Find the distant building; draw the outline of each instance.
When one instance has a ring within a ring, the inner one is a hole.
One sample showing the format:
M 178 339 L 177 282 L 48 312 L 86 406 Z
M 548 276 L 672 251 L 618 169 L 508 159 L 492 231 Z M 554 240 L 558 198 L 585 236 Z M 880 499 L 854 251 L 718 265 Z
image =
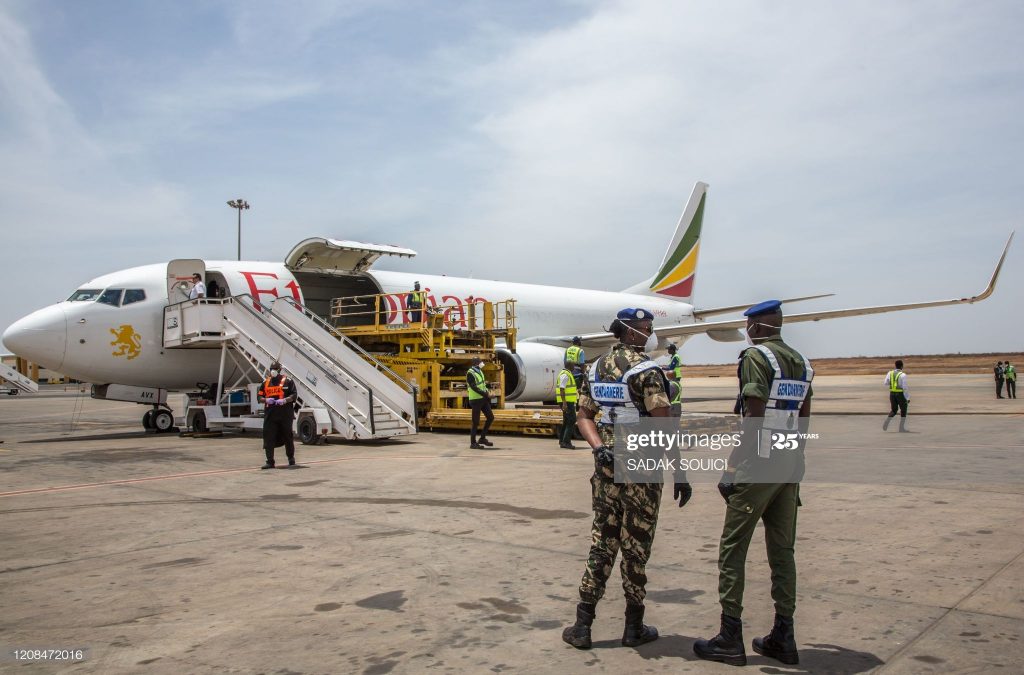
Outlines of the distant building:
M 67 378 L 61 373 L 41 367 L 24 359 L 20 359 L 15 354 L 0 354 L 0 362 L 12 368 L 22 370 L 29 377 L 35 380 L 40 384 L 64 384 L 76 381 Z

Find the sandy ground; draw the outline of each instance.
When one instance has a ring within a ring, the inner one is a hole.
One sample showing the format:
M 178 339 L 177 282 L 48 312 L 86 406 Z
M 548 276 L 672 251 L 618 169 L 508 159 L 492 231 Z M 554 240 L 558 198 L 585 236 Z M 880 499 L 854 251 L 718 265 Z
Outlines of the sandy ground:
M 681 511 L 665 497 L 651 564 L 647 616 L 663 637 L 636 650 L 620 647 L 623 601 L 616 571 L 597 613 L 594 650 L 579 652 L 560 642 L 560 630 L 569 621 L 590 538 L 589 452 L 560 450 L 551 439 L 497 437 L 494 451 L 472 451 L 462 434 L 424 434 L 402 442 L 299 446 L 300 470 L 259 471 L 260 442 L 251 436 L 198 439 L 143 434 L 138 423 L 143 408 L 48 391 L 36 396 L 0 397 L 0 648 L 0 672 L 179 673 L 456 673 L 739 672 L 694 659 L 692 642 L 715 633 L 718 619 L 716 555 L 724 506 L 712 484 L 698 484 L 693 502 Z M 1019 672 L 1024 659 L 1024 403 L 997 400 L 986 376 L 918 376 L 912 379 L 910 434 L 882 433 L 879 412 L 887 407 L 879 376 L 818 378 L 814 409 L 832 435 L 809 456 L 809 479 L 803 486 L 797 552 L 800 580 L 796 624 L 802 664 L 794 668 L 751 654 L 748 669 L 766 673 L 828 673 Z M 745 642 L 767 631 L 773 615 L 761 531 L 749 551 L 744 620 Z M 708 378 L 687 380 L 688 411 L 723 412 L 731 408 L 735 381 Z M 18 663 L 10 648 L 84 648 L 80 663 Z M 874 480 L 846 481 L 841 472 L 861 475 L 874 470 Z
M 879 357 L 821 358 L 812 359 L 816 375 L 868 375 L 877 373 L 879 378 L 892 368 L 896 359 L 903 359 L 905 371 L 909 374 L 972 374 L 987 375 L 989 380 L 994 382 L 993 368 L 998 361 L 1009 361 L 1015 365 L 1024 363 L 1024 353 L 985 353 L 981 354 L 913 355 L 899 355 Z M 736 378 L 736 363 L 723 364 L 701 364 L 684 366 L 685 377 L 701 377 L 710 376 Z M 737 348 L 737 355 L 743 347 L 741 343 Z

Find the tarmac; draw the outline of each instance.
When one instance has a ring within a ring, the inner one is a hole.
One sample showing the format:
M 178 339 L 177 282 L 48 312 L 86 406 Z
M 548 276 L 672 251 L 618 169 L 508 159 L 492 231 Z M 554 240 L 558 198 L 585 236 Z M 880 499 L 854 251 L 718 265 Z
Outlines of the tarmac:
M 713 484 L 696 484 L 694 500 L 681 510 L 665 495 L 650 565 L 646 622 L 658 627 L 661 639 L 633 650 L 620 645 L 624 604 L 617 570 L 598 609 L 592 651 L 578 651 L 562 643 L 559 633 L 571 620 L 590 539 L 590 452 L 559 449 L 554 438 L 494 436 L 495 449 L 474 452 L 463 434 L 426 434 L 390 442 L 298 446 L 299 469 L 263 471 L 260 439 L 252 434 L 204 439 L 143 433 L 140 406 L 89 400 L 87 395 L 44 388 L 37 396 L 0 397 L 0 671 L 24 673 L 460 673 L 743 672 L 695 659 L 693 641 L 718 632 L 717 548 L 725 506 Z M 801 665 L 789 667 L 751 652 L 749 640 L 769 631 L 773 610 L 761 528 L 755 535 L 748 560 L 744 623 L 750 671 L 766 673 L 830 673 L 1023 672 L 1024 645 L 1024 403 L 996 399 L 990 376 L 912 376 L 910 433 L 882 432 L 880 421 L 889 404 L 880 376 L 816 378 L 813 412 L 829 432 L 808 454 L 808 480 L 803 484 L 796 559 L 800 576 L 796 625 Z M 728 413 L 736 390 L 733 378 L 702 378 L 685 382 L 686 411 Z M 78 661 L 16 661 L 14 649 L 83 649 Z

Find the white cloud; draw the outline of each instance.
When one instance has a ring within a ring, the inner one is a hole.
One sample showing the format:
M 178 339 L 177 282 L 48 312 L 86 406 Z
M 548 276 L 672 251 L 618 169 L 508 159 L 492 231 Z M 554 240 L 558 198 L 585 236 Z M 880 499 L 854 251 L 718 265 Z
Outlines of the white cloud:
M 1019 211 L 1023 53 L 1016 32 L 1024 13 L 1015 3 L 828 3 L 612 2 L 572 3 L 522 22 L 500 21 L 514 11 L 502 4 L 455 8 L 420 2 L 321 2 L 296 5 L 244 2 L 182 6 L 180 32 L 160 36 L 175 52 L 135 57 L 131 40 L 95 50 L 88 74 L 102 84 L 95 96 L 82 96 L 73 63 L 81 44 L 54 44 L 43 20 L 31 36 L 11 11 L 0 11 L 0 159 L 7 168 L 0 190 L 0 218 L 15 244 L 35 250 L 90 239 L 96 243 L 58 252 L 62 288 L 96 273 L 172 255 L 234 255 L 234 227 L 224 199 L 243 195 L 254 205 L 246 217 L 244 251 L 276 260 L 300 237 L 324 234 L 382 240 L 420 250 L 418 261 L 391 267 L 614 289 L 630 285 L 654 271 L 694 180 L 711 182 L 697 300 L 702 306 L 834 290 L 841 296 L 807 305 L 808 309 L 960 295 L 979 286 Z M 822 353 L 887 351 L 902 342 L 926 350 L 1009 344 L 1022 327 L 1012 301 L 1022 278 L 1014 251 L 997 297 L 979 307 L 820 325 L 795 331 Z M 734 349 L 697 340 L 686 353 L 731 357 Z M 224 39 L 191 40 L 186 28 L 209 29 L 224 23 Z M 897 338 L 876 330 L 851 336 L 849 326 L 883 325 Z M 39 58 L 33 39 L 64 58 Z M 997 334 L 978 338 L 964 318 Z M 14 273 L 33 275 L 27 262 Z

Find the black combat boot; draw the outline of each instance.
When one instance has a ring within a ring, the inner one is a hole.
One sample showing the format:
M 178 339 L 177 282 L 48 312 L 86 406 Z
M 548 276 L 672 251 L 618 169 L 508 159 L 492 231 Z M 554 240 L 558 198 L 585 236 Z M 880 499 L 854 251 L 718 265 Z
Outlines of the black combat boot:
M 709 640 L 700 639 L 696 641 L 693 648 L 696 655 L 701 659 L 715 661 L 737 666 L 746 666 L 746 657 L 742 634 L 742 621 L 738 618 L 730 617 L 722 613 L 721 618 L 721 624 L 720 633 Z
M 596 612 L 596 604 L 581 602 L 577 605 L 576 612 L 576 623 L 564 629 L 562 636 L 563 641 L 572 646 L 578 649 L 590 649 L 592 645 L 591 636 L 591 628 Z
M 763 638 L 753 638 L 752 643 L 752 648 L 758 654 L 778 660 L 785 664 L 794 665 L 799 663 L 798 651 L 795 640 L 793 618 L 782 616 L 776 613 L 774 625 L 770 633 Z
M 643 620 L 645 609 L 644 605 L 627 603 L 625 615 L 625 625 L 621 642 L 623 646 L 634 647 L 656 640 L 659 636 L 656 627 L 643 625 Z

